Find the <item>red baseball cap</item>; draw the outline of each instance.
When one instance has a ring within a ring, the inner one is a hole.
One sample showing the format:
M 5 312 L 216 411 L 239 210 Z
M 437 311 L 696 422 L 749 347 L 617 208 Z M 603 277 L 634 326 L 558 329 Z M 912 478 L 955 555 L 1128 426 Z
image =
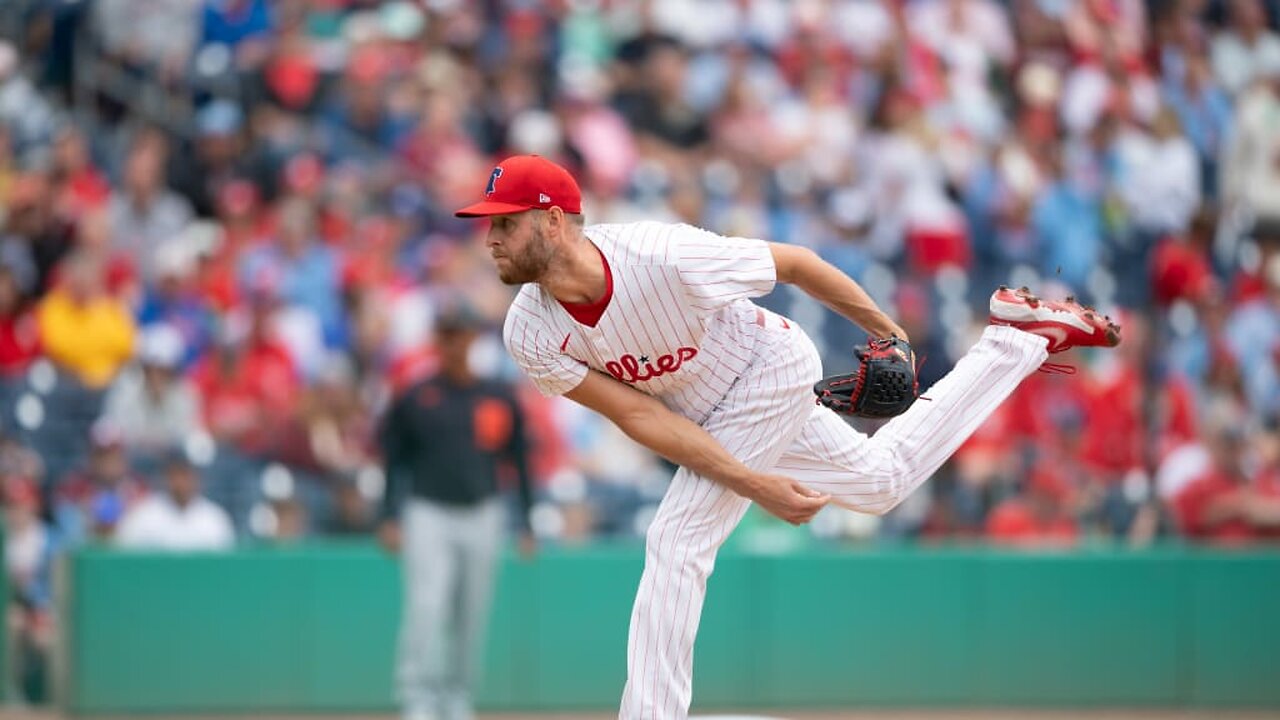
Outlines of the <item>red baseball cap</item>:
M 555 163 L 537 155 L 510 156 L 493 169 L 484 194 L 485 200 L 458 210 L 455 217 L 482 217 L 501 214 L 521 212 L 532 209 L 547 209 L 556 205 L 567 213 L 577 214 L 581 213 L 581 192 L 575 180 L 567 170 Z

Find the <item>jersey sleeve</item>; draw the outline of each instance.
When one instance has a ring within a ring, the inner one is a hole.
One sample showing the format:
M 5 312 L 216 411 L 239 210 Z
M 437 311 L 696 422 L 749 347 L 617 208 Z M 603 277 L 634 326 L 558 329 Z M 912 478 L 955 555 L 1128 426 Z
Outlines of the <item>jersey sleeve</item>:
M 588 372 L 586 365 L 560 351 L 557 338 L 552 337 L 551 330 L 526 308 L 529 299 L 522 294 L 509 310 L 504 326 L 504 342 L 511 356 L 540 392 L 547 396 L 561 395 L 574 389 L 584 380 Z
M 758 297 L 770 293 L 776 282 L 776 266 L 768 244 L 762 240 L 736 237 L 727 237 L 688 225 L 680 225 L 672 235 L 671 250 L 680 279 L 693 306 L 698 309 L 711 312 L 740 299 Z

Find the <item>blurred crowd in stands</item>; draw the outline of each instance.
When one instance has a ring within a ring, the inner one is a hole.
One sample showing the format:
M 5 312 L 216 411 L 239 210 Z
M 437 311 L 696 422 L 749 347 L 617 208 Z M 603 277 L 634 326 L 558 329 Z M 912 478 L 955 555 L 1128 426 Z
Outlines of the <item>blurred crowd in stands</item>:
M 1031 286 L 1044 295 L 1073 293 L 1123 319 L 1125 340 L 1119 352 L 1075 355 L 1075 376 L 1034 375 L 926 488 L 884 519 L 828 510 L 790 542 L 909 539 L 1066 545 L 1099 542 L 1142 546 L 1169 537 L 1233 543 L 1280 538 L 1280 1 L 1269 0 L 185 0 L 7 0 L 0 4 L 0 458 L 9 573 L 28 609 L 48 608 L 48 558 L 80 544 L 219 549 L 238 541 L 369 534 L 383 483 L 374 438 L 379 416 L 397 389 L 433 370 L 432 317 L 441 303 L 463 297 L 489 317 L 492 330 L 473 352 L 477 369 L 518 382 L 531 419 L 539 499 L 534 530 L 547 541 L 640 536 L 671 470 L 588 411 L 540 396 L 520 381 L 496 334 L 512 291 L 498 282 L 478 241 L 485 226 L 450 215 L 476 196 L 496 158 L 537 152 L 572 167 L 585 189 L 588 223 L 657 218 L 811 247 L 858 280 L 905 326 L 925 359 L 922 388 L 944 374 L 985 324 L 985 300 L 996 283 Z M 815 338 L 830 373 L 848 369 L 862 332 L 802 295 L 780 289 L 763 302 L 799 320 Z M 780 530 L 755 514 L 743 534 Z

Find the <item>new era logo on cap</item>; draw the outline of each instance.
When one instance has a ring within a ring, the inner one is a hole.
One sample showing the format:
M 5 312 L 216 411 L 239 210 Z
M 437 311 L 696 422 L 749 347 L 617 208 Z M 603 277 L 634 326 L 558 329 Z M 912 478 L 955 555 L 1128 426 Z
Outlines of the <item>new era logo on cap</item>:
M 520 212 L 532 209 L 545 209 L 558 205 L 564 212 L 576 214 L 581 213 L 581 192 L 576 182 L 567 170 L 553 162 L 535 154 L 509 157 L 494 168 L 488 179 L 483 201 L 460 209 L 454 214 L 458 217 L 479 217 Z

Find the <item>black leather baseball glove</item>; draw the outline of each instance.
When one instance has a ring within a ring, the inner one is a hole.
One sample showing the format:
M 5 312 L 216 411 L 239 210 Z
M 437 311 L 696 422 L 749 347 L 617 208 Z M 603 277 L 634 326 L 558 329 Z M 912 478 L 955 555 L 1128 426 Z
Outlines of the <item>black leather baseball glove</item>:
M 819 403 L 841 414 L 869 418 L 885 418 L 899 415 L 909 408 L 919 395 L 914 353 L 907 342 L 896 337 L 873 339 L 865 346 L 858 346 L 853 349 L 860 366 L 853 372 L 826 377 L 815 384 L 814 390 Z

